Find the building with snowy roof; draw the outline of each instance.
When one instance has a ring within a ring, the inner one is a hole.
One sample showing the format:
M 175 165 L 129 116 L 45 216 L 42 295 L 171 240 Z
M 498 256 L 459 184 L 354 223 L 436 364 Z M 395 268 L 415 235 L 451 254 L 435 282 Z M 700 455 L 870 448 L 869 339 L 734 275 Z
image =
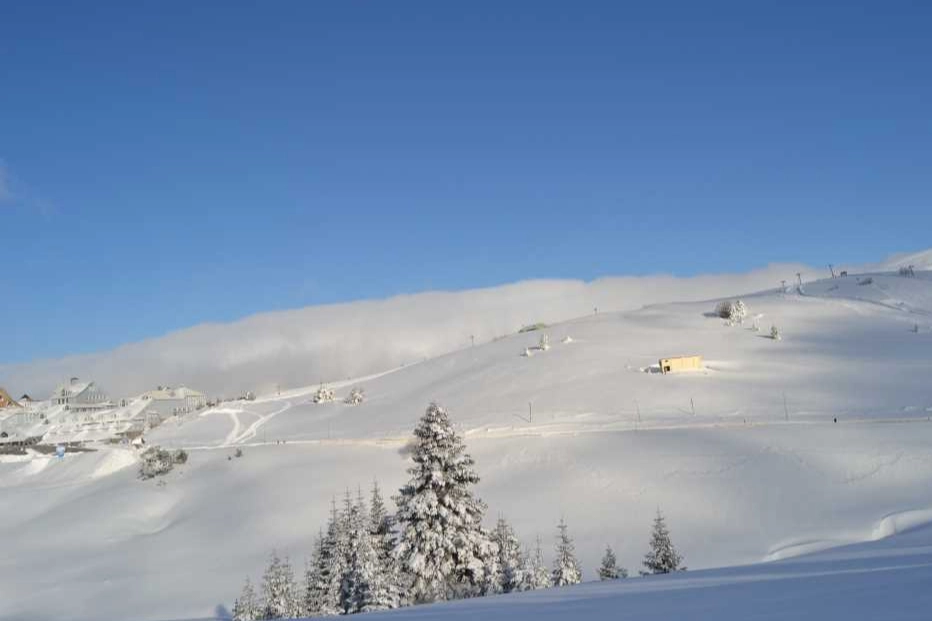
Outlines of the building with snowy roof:
M 81 382 L 77 377 L 72 377 L 68 383 L 59 385 L 49 398 L 52 405 L 60 405 L 69 410 L 80 412 L 90 412 L 114 408 L 107 394 L 93 382 Z
M 206 404 L 206 396 L 202 393 L 184 386 L 174 387 L 160 387 L 140 395 L 139 399 L 147 402 L 146 411 L 158 413 L 163 419 L 173 415 L 186 414 L 203 408 Z

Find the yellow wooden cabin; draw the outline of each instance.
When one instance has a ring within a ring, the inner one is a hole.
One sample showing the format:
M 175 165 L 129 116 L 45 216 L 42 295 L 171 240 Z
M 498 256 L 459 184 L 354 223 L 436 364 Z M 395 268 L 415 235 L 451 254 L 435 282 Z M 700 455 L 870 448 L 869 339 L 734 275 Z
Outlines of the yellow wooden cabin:
M 667 358 L 663 358 L 659 360 L 661 374 L 700 370 L 703 368 L 703 361 L 702 356 L 695 355 L 693 356 L 686 356 Z

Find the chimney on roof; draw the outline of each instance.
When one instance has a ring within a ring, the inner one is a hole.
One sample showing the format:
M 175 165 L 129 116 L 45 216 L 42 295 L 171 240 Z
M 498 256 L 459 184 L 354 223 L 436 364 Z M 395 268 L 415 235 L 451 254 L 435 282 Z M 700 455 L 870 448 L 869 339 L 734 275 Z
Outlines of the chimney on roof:
M 70 384 L 73 385 L 77 383 L 79 379 L 78 377 L 71 377 L 70 380 Z

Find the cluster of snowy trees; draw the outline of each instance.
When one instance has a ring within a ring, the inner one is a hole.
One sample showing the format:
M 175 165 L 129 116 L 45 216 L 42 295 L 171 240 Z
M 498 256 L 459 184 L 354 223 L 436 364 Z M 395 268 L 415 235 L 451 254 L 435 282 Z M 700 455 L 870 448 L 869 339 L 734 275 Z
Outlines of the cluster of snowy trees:
M 365 399 L 365 393 L 363 388 L 359 387 L 353 387 L 350 392 L 344 400 L 344 403 L 350 405 L 358 405 L 362 403 Z
M 746 305 L 741 299 L 735 300 L 725 300 L 718 303 L 715 310 L 716 315 L 726 320 L 729 325 L 741 324 L 748 315 L 748 310 Z
M 320 533 L 300 584 L 288 560 L 273 553 L 257 592 L 248 578 L 233 608 L 234 621 L 245 621 L 361 613 L 440 601 L 569 585 L 580 582 L 582 573 L 566 521 L 559 520 L 553 565 L 546 567 L 540 537 L 533 552 L 522 547 L 512 526 L 500 515 L 492 531 L 482 526 L 487 507 L 472 491 L 480 480 L 462 437 L 455 431 L 445 409 L 432 403 L 415 428 L 409 480 L 395 498 L 396 514 L 388 513 L 377 483 L 367 504 L 360 491 L 354 501 L 348 491 L 340 510 L 333 501 L 328 525 Z M 659 510 L 649 552 L 644 562 L 649 574 L 679 570 L 682 560 L 673 547 Z M 627 570 L 618 566 L 610 546 L 598 572 L 601 579 L 627 578 Z
M 172 470 L 175 465 L 182 465 L 186 463 L 188 455 L 184 450 L 169 451 L 158 446 L 152 446 L 140 454 L 141 459 L 139 475 L 143 479 L 149 479 L 161 475 L 166 474 Z

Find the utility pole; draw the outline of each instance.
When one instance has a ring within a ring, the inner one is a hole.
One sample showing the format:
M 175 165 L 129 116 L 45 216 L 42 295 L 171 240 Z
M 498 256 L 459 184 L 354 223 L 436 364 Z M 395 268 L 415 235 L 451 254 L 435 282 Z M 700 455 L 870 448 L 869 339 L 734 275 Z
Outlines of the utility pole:
M 802 286 L 801 275 L 802 274 L 798 272 L 796 273 L 798 281 L 798 285 L 801 289 Z
M 837 278 L 836 277 L 832 264 L 829 264 L 828 266 L 830 270 L 832 280 L 833 279 Z
M 783 293 L 786 293 L 787 292 L 786 281 L 787 280 L 781 280 L 781 289 Z

